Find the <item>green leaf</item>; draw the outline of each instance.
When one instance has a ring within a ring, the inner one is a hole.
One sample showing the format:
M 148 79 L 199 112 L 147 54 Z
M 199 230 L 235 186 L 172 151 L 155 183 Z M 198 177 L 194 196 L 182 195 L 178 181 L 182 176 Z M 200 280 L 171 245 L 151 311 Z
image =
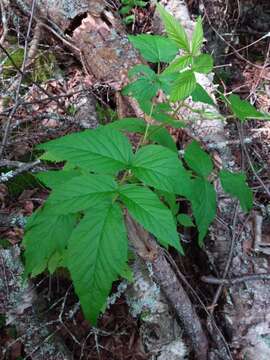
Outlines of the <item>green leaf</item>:
M 192 57 L 189 55 L 185 55 L 177 58 L 172 62 L 169 65 L 163 72 L 163 74 L 169 74 L 182 71 L 184 69 L 190 65 L 191 63 Z
M 213 68 L 213 58 L 211 55 L 207 54 L 202 54 L 194 58 L 193 64 L 192 66 L 192 70 L 199 73 L 209 73 Z
M 118 204 L 114 203 L 102 208 L 90 208 L 82 220 L 72 233 L 69 241 L 68 248 L 67 261 L 76 292 L 79 298 L 86 319 L 95 325 L 98 316 L 105 303 L 110 292 L 113 281 L 117 280 L 126 267 L 126 262 L 128 257 L 127 238 L 121 210 Z
M 44 160 L 46 161 L 55 163 L 63 161 L 61 160 L 62 159 L 56 156 L 56 155 L 51 153 L 51 152 L 48 151 L 46 152 L 39 157 L 40 160 Z M 38 146 L 37 148 L 39 148 Z
M 200 102 L 204 103 L 215 106 L 214 102 L 207 92 L 205 91 L 201 85 L 197 83 L 195 88 L 191 95 L 193 101 L 196 102 Z
M 174 102 L 185 99 L 192 94 L 196 86 L 196 79 L 194 73 L 191 71 L 186 71 L 184 72 L 179 74 L 176 81 L 174 83 L 172 87 L 171 96 L 171 101 Z
M 114 128 L 114 129 L 118 130 L 122 131 L 121 130 L 133 133 L 136 132 L 140 133 L 144 133 L 146 128 L 146 123 L 143 119 L 137 118 L 122 118 L 124 119 L 117 120 L 113 122 L 106 125 L 106 127 Z
M 173 193 L 175 192 L 175 183 L 177 180 L 181 171 L 180 164 L 177 153 L 174 152 L 162 146 L 156 145 L 149 145 L 143 147 L 139 149 L 134 158 L 131 169 L 135 176 L 144 183 L 157 189 Z
M 203 177 L 206 177 L 212 172 L 213 168 L 213 163 L 210 156 L 204 151 L 201 148 L 198 142 L 196 141 L 192 141 L 187 147 L 185 151 L 184 158 L 184 159 L 187 164 L 194 172 Z
M 270 120 L 270 116 L 262 113 L 256 110 L 256 108 L 249 103 L 249 102 L 245 100 L 241 100 L 239 96 L 234 94 L 231 94 L 228 98 L 230 103 L 229 104 L 230 108 L 237 118 L 239 118 L 242 122 L 246 119 L 257 119 L 262 120 L 267 119 L 265 120 Z
M 161 197 L 162 197 L 165 203 L 167 204 L 171 211 L 174 216 L 176 216 L 179 211 L 179 205 L 177 201 L 176 195 L 175 194 L 164 191 L 157 191 L 157 194 Z
M 139 65 L 136 65 L 129 70 L 128 73 L 129 78 L 136 77 L 134 76 L 141 75 L 146 75 L 150 77 L 151 78 L 156 76 L 156 74 L 149 66 L 141 64 L 137 64 Z
M 67 241 L 76 223 L 76 216 L 72 215 L 63 215 L 57 216 L 53 214 L 50 207 L 46 205 L 45 207 L 38 210 L 28 219 L 25 231 L 23 242 L 25 248 L 26 272 L 27 275 L 35 276 L 43 272 L 46 268 L 52 255 L 57 252 L 61 254 L 64 250 L 67 244 Z
M 158 76 L 159 88 L 163 90 L 165 94 L 169 95 L 171 91 L 172 86 L 174 82 L 177 78 L 177 74 L 175 73 L 169 73 L 167 74 L 163 72 Z
M 151 117 L 158 121 L 173 128 L 179 129 L 180 128 L 185 128 L 187 124 L 180 120 L 177 120 L 167 114 L 163 113 L 159 113 L 153 112 Z
M 136 49 L 138 49 L 145 60 L 154 63 L 166 62 L 167 63 L 174 59 L 178 51 L 176 44 L 168 38 L 162 36 L 156 35 L 142 34 L 137 36 L 129 35 L 128 37 L 130 41 Z
M 182 249 L 179 241 L 179 237 L 177 232 L 176 227 L 171 211 L 162 203 L 160 201 L 156 194 L 147 188 L 137 186 L 129 184 L 131 185 L 125 185 L 119 188 L 120 197 L 128 209 L 129 212 L 134 219 L 138 222 L 148 231 L 155 235 L 159 242 L 163 245 L 171 245 L 182 253 Z
M 124 267 L 120 273 L 120 276 L 124 279 L 128 281 L 130 283 L 134 282 L 133 272 L 131 268 L 130 268 L 128 264 L 125 264 Z
M 59 253 L 60 252 L 55 252 L 50 258 L 48 262 L 48 270 L 50 274 L 53 274 L 56 270 L 57 268 L 61 266 L 63 258 L 63 254 Z
M 221 180 L 222 188 L 223 186 L 224 191 L 237 198 L 240 202 L 240 204 L 244 212 L 250 211 L 253 205 L 253 197 L 251 189 L 248 186 L 246 182 L 246 175 L 243 173 L 232 173 L 228 171 L 224 170 L 221 170 L 219 175 Z
M 38 146 L 39 149 L 47 150 L 48 151 L 60 160 L 66 160 L 73 164 L 95 172 L 109 174 L 114 174 L 118 171 L 127 168 L 133 156 L 131 146 L 127 138 L 121 133 L 109 127 L 101 127 L 94 130 L 89 130 L 82 132 L 69 135 L 63 137 Z
M 186 125 L 183 121 L 177 120 L 167 113 L 168 111 L 171 112 L 174 110 L 169 106 L 169 108 L 163 103 L 159 104 L 157 104 L 152 108 L 152 112 L 150 112 L 151 117 L 154 119 L 167 125 L 174 128 L 182 128 L 186 127 Z
M 135 6 L 141 7 L 145 7 L 147 4 L 147 2 L 145 1 L 135 0 Z
M 177 222 L 178 220 L 179 224 L 185 227 L 193 227 L 195 226 L 190 216 L 189 216 L 185 214 L 179 214 L 177 217 Z
M 208 229 L 210 225 L 214 219 L 216 214 L 216 195 L 215 190 L 212 184 L 205 180 L 201 178 L 197 178 L 192 181 L 193 185 L 193 189 L 191 201 L 192 209 L 193 214 L 198 228 L 199 234 L 199 245 L 202 246 L 204 238 L 207 233 Z
M 126 5 L 128 6 L 123 6 L 119 11 L 120 14 L 125 15 L 129 14 L 132 9 L 132 6 L 130 5 Z
M 153 97 L 155 97 L 160 87 L 160 84 L 158 80 L 158 78 L 155 73 L 153 77 L 145 76 L 141 77 L 135 81 L 129 84 L 123 88 L 122 93 L 123 95 L 130 96 L 138 100 L 138 102 L 148 100 L 150 101 Z
M 167 129 L 160 127 L 156 125 L 151 125 L 149 128 L 149 139 L 158 144 L 168 148 L 175 152 L 177 152 L 177 148 L 175 142 L 170 134 Z
M 163 7 L 159 4 L 157 4 L 157 8 L 161 18 L 164 24 L 167 34 L 171 40 L 172 40 L 182 49 L 189 53 L 190 51 L 190 47 L 187 35 L 182 25 Z
M 92 206 L 97 206 L 99 202 L 110 201 L 114 194 L 117 188 L 117 185 L 111 176 L 90 174 L 74 178 L 58 187 L 56 187 L 47 200 L 47 204 L 50 204 L 53 209 L 53 212 L 59 214 L 74 213 L 88 208 Z
M 38 173 L 34 175 L 47 187 L 51 189 L 55 187 L 60 187 L 58 186 L 74 178 L 83 174 L 80 171 L 76 170 L 68 170 L 70 171 L 62 170 L 52 170 L 50 171 Z
M 203 43 L 204 38 L 203 35 L 202 19 L 203 18 L 199 17 L 196 22 L 195 28 L 192 36 L 191 47 L 191 51 L 193 56 L 197 55 L 197 54 L 200 50 Z

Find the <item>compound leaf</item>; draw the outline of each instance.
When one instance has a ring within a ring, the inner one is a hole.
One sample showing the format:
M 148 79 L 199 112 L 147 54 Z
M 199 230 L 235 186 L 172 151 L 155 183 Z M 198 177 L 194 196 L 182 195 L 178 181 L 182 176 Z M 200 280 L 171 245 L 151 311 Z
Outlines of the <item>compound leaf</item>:
M 58 187 L 56 187 L 48 198 L 47 203 L 51 205 L 54 213 L 59 214 L 74 213 L 88 208 L 92 206 L 96 206 L 100 201 L 110 201 L 116 190 L 117 186 L 113 178 L 107 175 L 103 175 L 89 174 L 74 178 Z
M 135 176 L 144 183 L 157 189 L 173 193 L 175 192 L 175 183 L 178 179 L 179 175 L 179 172 L 181 172 L 180 165 L 180 161 L 176 153 L 162 146 L 156 145 L 149 145 L 141 148 L 135 155 L 131 168 Z
M 229 106 L 230 106 L 232 111 L 238 119 L 239 118 L 242 122 L 246 119 L 262 119 L 270 120 L 270 116 L 262 113 L 256 110 L 256 108 L 249 103 L 249 102 L 245 100 L 241 100 L 241 99 L 238 95 L 232 94 L 228 97 L 229 102 Z
M 199 52 L 203 42 L 203 34 L 202 19 L 203 18 L 199 17 L 196 22 L 195 28 L 192 36 L 191 47 L 191 51 L 194 57 Z
M 47 187 L 51 189 L 55 188 L 53 187 L 58 187 L 62 184 L 74 178 L 83 174 L 80 171 L 76 170 L 52 170 L 50 171 L 38 173 L 34 175 Z
M 168 67 L 164 70 L 162 74 L 169 74 L 177 72 L 179 72 L 184 69 L 189 65 L 190 65 L 192 58 L 190 55 L 185 55 L 175 59 L 174 61 L 170 63 Z
M 216 212 L 216 193 L 213 185 L 206 180 L 201 178 L 197 178 L 192 181 L 193 185 L 193 191 L 190 199 L 191 201 L 192 209 L 193 213 L 199 233 L 199 245 L 202 245 L 205 236 L 208 230 L 209 226 L 215 218 Z
M 141 34 L 136 36 L 130 35 L 128 37 L 133 46 L 140 51 L 141 55 L 148 61 L 154 63 L 165 62 L 167 63 L 174 59 L 178 51 L 178 48 L 175 43 L 168 38 L 162 36 L 156 35 L 145 34 Z
M 184 28 L 183 27 L 164 7 L 159 4 L 157 4 L 157 8 L 164 25 L 168 36 L 172 40 L 182 49 L 189 53 L 190 51 L 190 47 L 187 35 Z
M 175 152 L 177 152 L 177 148 L 175 143 L 172 137 L 167 129 L 160 127 L 156 125 L 151 125 L 149 128 L 149 139 L 158 144 L 168 148 L 169 149 Z
M 82 132 L 69 135 L 63 137 L 38 146 L 39 149 L 46 150 L 60 160 L 66 160 L 73 164 L 98 173 L 112 174 L 126 168 L 132 159 L 132 151 L 131 146 L 127 138 L 123 134 L 116 130 L 108 127 L 101 127 L 94 130 L 89 130 Z
M 175 222 L 171 212 L 159 199 L 157 195 L 147 188 L 140 187 L 132 184 L 126 185 L 119 188 L 120 197 L 126 206 L 132 217 L 138 222 L 148 231 L 155 235 L 155 236 L 162 245 L 171 245 L 182 253 L 182 249 L 180 244 Z
M 129 78 L 131 78 L 137 75 L 148 75 L 150 77 L 154 77 L 156 75 L 155 73 L 149 66 L 141 64 L 137 64 L 139 65 L 136 65 L 129 70 L 128 73 Z
M 187 97 L 191 95 L 194 90 L 196 86 L 196 80 L 195 76 L 193 72 L 188 70 L 179 74 L 178 73 L 177 80 L 173 83 L 171 93 L 171 101 L 175 102 L 177 101 L 186 99 Z
M 211 55 L 207 54 L 200 54 L 200 55 L 194 58 L 194 61 L 192 66 L 192 70 L 199 73 L 209 73 L 213 68 L 213 58 Z
M 116 129 L 116 130 L 125 131 L 133 133 L 133 132 L 144 133 L 146 128 L 146 123 L 143 119 L 137 118 L 122 118 L 124 119 L 117 120 L 113 122 L 106 125 L 106 127 L 110 127 Z
M 64 250 L 67 244 L 68 239 L 76 223 L 76 216 L 72 215 L 61 215 L 59 216 L 52 214 L 50 206 L 46 206 L 38 210 L 29 218 L 26 226 L 24 239 L 22 240 L 26 250 L 24 254 L 26 262 L 25 269 L 27 275 L 31 274 L 33 277 L 43 272 L 47 268 L 50 258 L 57 252 L 61 254 Z
M 146 100 L 150 100 L 154 97 L 155 97 L 160 87 L 160 83 L 158 80 L 158 76 L 157 78 L 156 73 L 154 77 L 144 76 L 140 77 L 140 78 L 124 87 L 123 91 L 122 89 L 122 94 L 124 95 L 133 97 L 138 100 L 138 102 L 144 101 Z
M 128 256 L 127 239 L 126 232 L 120 207 L 115 203 L 103 208 L 93 208 L 89 209 L 79 224 L 72 233 L 68 245 L 67 262 L 76 291 L 86 318 L 93 324 L 95 324 L 98 316 L 105 303 L 110 292 L 113 281 L 117 280 L 125 268 Z
M 213 163 L 210 156 L 204 151 L 201 148 L 198 142 L 196 141 L 192 141 L 187 147 L 185 151 L 184 158 L 185 161 L 192 170 L 197 174 L 203 176 L 201 177 L 206 177 L 212 172 L 213 168 Z
M 242 206 L 243 211 L 247 212 L 248 211 L 252 208 L 253 204 L 253 198 L 251 189 L 248 186 L 246 182 L 246 175 L 243 173 L 232 173 L 228 171 L 224 170 L 222 170 L 219 175 L 221 180 L 222 188 L 223 186 L 224 191 L 237 198 L 240 202 L 241 208 Z
M 215 105 L 213 100 L 212 99 L 209 95 L 200 84 L 197 83 L 195 88 L 191 95 L 193 101 L 196 102 L 200 102 L 205 103 L 211 105 Z

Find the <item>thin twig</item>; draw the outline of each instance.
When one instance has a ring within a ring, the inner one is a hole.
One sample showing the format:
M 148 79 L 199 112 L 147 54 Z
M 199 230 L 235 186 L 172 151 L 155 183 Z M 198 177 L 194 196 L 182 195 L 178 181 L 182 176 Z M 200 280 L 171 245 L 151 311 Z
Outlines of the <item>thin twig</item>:
M 254 274 L 252 275 L 247 275 L 239 277 L 228 279 L 219 279 L 212 276 L 202 276 L 201 279 L 204 282 L 210 284 L 217 285 L 228 286 L 226 287 L 233 285 L 243 282 L 249 281 L 266 280 L 270 280 L 270 274 Z
M 25 167 L 25 165 L 29 165 L 32 166 L 28 163 L 24 163 L 24 162 L 8 160 L 4 159 L 5 160 L 0 160 L 0 169 L 1 167 L 18 168 Z
M 6 173 L 1 173 L 0 176 L 0 182 L 6 182 L 14 178 L 20 174 L 24 172 L 26 172 L 32 169 L 36 166 L 40 164 L 40 160 L 38 159 L 33 162 L 29 163 L 12 162 L 9 162 L 14 165 L 10 167 L 16 167 L 16 170 L 12 170 Z M 7 164 L 4 166 L 8 166 L 9 161 L 5 160 L 4 160 L 0 162 L 0 164 L 5 164 L 3 163 Z
M 32 25 L 35 8 L 36 0 L 33 0 L 32 3 L 31 10 L 31 14 L 26 35 L 24 47 L 24 54 L 23 61 L 21 69 L 21 73 L 19 75 L 18 84 L 16 93 L 15 98 L 15 103 L 14 107 L 9 116 L 6 124 L 3 137 L 2 142 L 0 149 L 0 158 L 1 158 L 8 139 L 9 132 L 12 119 L 20 104 L 19 105 L 20 97 L 20 92 L 22 81 L 24 77 L 24 73 L 28 54 L 28 44 Z
M 237 52 L 239 52 L 252 46 L 263 40 L 268 37 L 270 37 L 270 32 L 267 33 L 258 39 L 251 43 L 245 46 L 240 48 L 241 49 L 236 49 Z M 227 56 L 232 55 L 234 54 L 234 50 L 233 52 L 230 52 L 225 55 Z
M 2 21 L 3 31 L 2 35 L 0 39 L 0 44 L 3 44 L 5 41 L 8 31 L 8 27 L 7 22 L 8 22 L 7 17 L 6 7 L 4 3 L 4 0 L 0 0 L 0 6 Z
M 55 96 L 51 94 L 34 80 L 32 80 L 32 83 L 48 97 L 48 99 L 52 99 L 51 100 L 56 102 L 63 110 L 66 110 L 63 106 L 57 99 L 61 97 L 62 96 Z M 18 72 L 21 76 L 24 76 L 24 74 L 21 69 L 17 66 L 12 57 L 6 49 L 0 44 L 0 48 L 5 54 L 8 58 L 12 65 Z M 19 105 L 22 106 L 26 103 L 21 101 Z M 41 99 L 45 101 L 47 99 Z M 14 107 L 13 105 L 12 110 Z
M 235 229 L 237 220 L 238 208 L 238 202 L 235 208 L 233 218 L 233 222 L 231 234 L 231 241 L 229 254 L 224 271 L 223 272 L 222 278 L 226 278 L 230 267 L 233 256 L 233 254 L 235 246 L 236 238 L 236 234 Z M 216 292 L 211 305 L 210 309 L 210 313 L 213 315 L 214 310 L 217 303 L 221 294 L 223 288 L 223 284 L 220 284 Z
M 245 143 L 243 140 L 244 136 L 243 131 L 243 123 L 240 123 L 238 126 L 239 135 L 241 143 L 243 149 L 247 159 L 250 167 L 254 175 L 258 181 L 264 189 L 269 198 L 270 198 L 270 192 L 266 185 L 265 185 L 263 181 L 256 171 L 254 167 L 248 151 Z
M 235 50 L 235 47 L 223 37 L 213 25 L 210 19 L 203 0 L 202 1 L 202 2 L 204 6 L 204 11 L 208 22 L 210 26 L 217 36 L 228 46 L 232 49 L 234 54 L 242 60 L 244 61 L 253 67 L 257 68 L 258 69 L 262 69 L 262 66 L 260 66 L 256 64 L 253 63 L 240 54 L 236 48 Z
M 30 105 L 41 104 L 52 101 L 56 101 L 56 103 L 58 99 L 64 98 L 68 98 L 78 94 L 87 93 L 87 90 L 84 89 L 72 92 L 66 94 L 58 95 L 51 95 L 48 93 L 47 93 L 45 89 L 41 88 L 41 89 L 44 93 L 49 94 L 46 98 L 36 99 L 32 101 L 22 101 L 20 102 L 20 106 L 25 106 L 25 107 Z M 8 116 L 8 112 L 12 110 L 14 106 L 10 106 L 10 107 L 3 109 L 3 110 L 0 114 L 0 116 Z M 34 83 L 36 82 L 33 82 L 34 85 L 39 85 Z M 109 107 L 108 104 L 104 103 L 108 107 Z M 61 105 L 60 103 L 57 104 Z
M 230 359 L 231 360 L 233 360 L 231 352 L 228 344 L 221 331 L 217 325 L 215 319 L 211 313 L 209 311 L 205 305 L 203 301 L 184 276 L 180 271 L 172 256 L 170 254 L 166 249 L 163 249 L 164 252 L 167 259 L 179 278 L 179 280 L 183 282 L 191 292 L 192 294 L 197 300 L 204 310 L 207 315 L 210 322 L 213 326 L 217 332 L 219 337 L 220 337 L 223 344 Z M 214 334 L 208 329 L 211 333 L 214 338 Z

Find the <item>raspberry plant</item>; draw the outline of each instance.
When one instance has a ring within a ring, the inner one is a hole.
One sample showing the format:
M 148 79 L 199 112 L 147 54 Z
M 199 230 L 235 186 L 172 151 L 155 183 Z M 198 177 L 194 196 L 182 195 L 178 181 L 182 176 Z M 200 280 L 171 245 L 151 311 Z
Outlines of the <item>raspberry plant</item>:
M 52 191 L 44 205 L 29 218 L 24 239 L 26 266 L 26 274 L 35 276 L 48 269 L 51 274 L 59 267 L 66 267 L 69 271 L 86 318 L 94 325 L 100 312 L 104 309 L 113 282 L 121 277 L 131 279 L 131 271 L 128 266 L 128 241 L 124 218 L 126 212 L 145 229 L 154 235 L 161 246 L 171 246 L 183 255 L 184 251 L 177 228 L 177 222 L 184 226 L 194 226 L 193 220 L 185 214 L 179 213 L 177 197 L 181 197 L 190 202 L 193 216 L 198 230 L 198 242 L 201 247 L 208 229 L 216 214 L 216 194 L 213 182 L 219 175 L 224 191 L 239 199 L 242 209 L 247 212 L 252 206 L 252 193 L 246 183 L 246 176 L 242 173 L 232 173 L 223 168 L 217 175 L 212 159 L 195 140 L 185 148 L 184 158 L 180 160 L 175 143 L 167 129 L 169 127 L 178 128 L 186 125 L 176 117 L 179 107 L 186 106 L 185 99 L 191 95 L 192 100 L 214 105 L 213 98 L 196 82 L 196 73 L 209 73 L 213 67 L 212 56 L 200 52 L 203 41 L 202 21 L 198 19 L 191 42 L 189 41 L 184 28 L 158 4 L 158 8 L 168 36 L 145 35 L 129 36 L 130 40 L 148 62 L 156 65 L 156 71 L 144 64 L 136 66 L 128 72 L 133 81 L 124 88 L 123 94 L 133 96 L 145 113 L 144 118 L 125 118 L 95 129 L 73 134 L 39 145 L 39 149 L 44 150 L 43 160 L 58 162 L 66 161 L 63 169 L 37 174 L 38 179 Z M 262 119 L 266 117 L 247 102 L 242 100 L 236 94 L 223 99 L 236 117 L 243 121 L 249 117 Z M 134 150 L 125 132 L 141 134 L 141 139 Z M 156 102 L 156 95 L 161 92 L 166 95 L 164 103 Z M 170 64 L 161 72 L 164 63 Z

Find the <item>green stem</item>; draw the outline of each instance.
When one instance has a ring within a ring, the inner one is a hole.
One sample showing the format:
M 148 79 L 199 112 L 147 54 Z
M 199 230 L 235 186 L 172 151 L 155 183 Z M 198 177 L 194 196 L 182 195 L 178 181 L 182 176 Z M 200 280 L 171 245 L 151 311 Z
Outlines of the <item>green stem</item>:
M 173 113 L 173 117 L 175 117 L 176 116 L 178 112 L 181 108 L 183 106 L 183 102 L 181 102 L 177 107 Z

